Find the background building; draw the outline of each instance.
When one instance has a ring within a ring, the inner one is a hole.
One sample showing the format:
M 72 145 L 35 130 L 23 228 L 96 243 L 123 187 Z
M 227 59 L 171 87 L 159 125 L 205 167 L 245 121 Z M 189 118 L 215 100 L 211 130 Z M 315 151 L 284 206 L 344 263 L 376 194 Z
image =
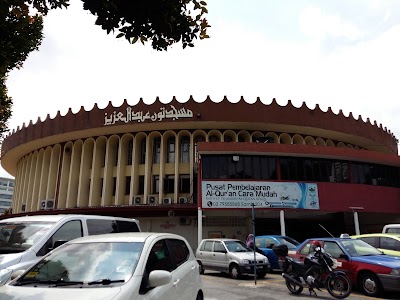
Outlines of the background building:
M 12 208 L 12 200 L 14 188 L 14 179 L 0 177 L 0 215 L 11 208 Z
M 195 248 L 197 241 L 200 215 L 201 236 L 235 236 L 243 240 L 251 229 L 251 210 L 247 207 L 209 207 L 201 200 L 204 195 L 203 181 L 223 181 L 272 183 L 280 188 L 279 182 L 304 183 L 316 186 L 318 204 L 317 209 L 306 209 L 276 205 L 256 208 L 257 232 L 279 231 L 281 212 L 285 213 L 287 233 L 300 239 L 312 228 L 318 235 L 318 223 L 334 231 L 354 229 L 353 208 L 359 208 L 360 225 L 363 230 L 376 230 L 389 221 L 399 221 L 400 203 L 400 159 L 397 153 L 397 139 L 385 128 L 361 119 L 334 113 L 329 109 L 325 113 L 317 106 L 311 110 L 304 104 L 298 108 L 289 103 L 282 107 L 274 100 L 268 106 L 260 101 L 250 104 L 242 100 L 234 104 L 225 99 L 217 104 L 209 99 L 200 103 L 190 99 L 184 103 L 174 100 L 165 104 L 158 100 L 149 106 L 142 101 L 132 106 L 126 101 L 119 107 L 114 107 L 111 102 L 102 110 L 95 105 L 89 112 L 82 109 L 74 115 L 71 110 L 63 117 L 59 113 L 52 119 L 48 117 L 18 129 L 5 138 L 2 147 L 2 167 L 16 178 L 13 206 L 13 214 L 57 213 L 80 213 L 109 214 L 139 218 L 143 230 L 170 231 L 185 235 Z

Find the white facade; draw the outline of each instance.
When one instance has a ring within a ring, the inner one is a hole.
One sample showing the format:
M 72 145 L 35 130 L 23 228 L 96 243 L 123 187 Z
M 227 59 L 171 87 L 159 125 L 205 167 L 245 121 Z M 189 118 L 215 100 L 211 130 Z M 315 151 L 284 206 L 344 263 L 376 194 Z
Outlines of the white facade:
M 0 215 L 4 213 L 6 209 L 10 209 L 12 206 L 12 201 L 14 189 L 14 179 L 8 178 L 0 177 Z

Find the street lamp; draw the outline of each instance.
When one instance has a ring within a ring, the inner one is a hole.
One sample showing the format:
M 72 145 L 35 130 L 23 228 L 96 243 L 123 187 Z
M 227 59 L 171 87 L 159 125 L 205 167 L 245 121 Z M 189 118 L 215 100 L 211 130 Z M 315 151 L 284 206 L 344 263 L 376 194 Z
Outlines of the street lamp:
M 358 212 L 356 211 L 363 210 L 365 209 L 363 207 L 348 207 L 353 211 L 354 223 L 355 227 L 355 231 L 356 235 L 360 235 L 360 229 L 359 227 Z

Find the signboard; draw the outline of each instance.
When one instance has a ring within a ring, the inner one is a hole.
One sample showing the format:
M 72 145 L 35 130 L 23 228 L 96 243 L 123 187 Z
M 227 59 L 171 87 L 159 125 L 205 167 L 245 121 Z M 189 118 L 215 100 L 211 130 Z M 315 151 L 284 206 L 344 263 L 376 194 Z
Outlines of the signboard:
M 202 208 L 206 209 L 215 208 L 252 208 L 252 203 L 257 208 L 282 208 L 305 209 L 319 209 L 319 204 L 317 184 L 313 183 L 279 182 L 234 181 L 202 181 Z
M 104 121 L 104 125 L 112 125 L 116 123 L 127 123 L 136 121 L 136 122 L 140 123 L 148 120 L 153 122 L 158 121 L 162 121 L 166 119 L 175 120 L 182 118 L 193 118 L 193 113 L 191 110 L 183 108 L 177 109 L 171 104 L 169 111 L 166 107 L 161 107 L 159 112 L 154 112 L 146 111 L 148 112 L 138 111 L 134 111 L 131 107 L 127 107 L 125 112 L 119 111 L 115 111 L 109 115 L 105 113 Z

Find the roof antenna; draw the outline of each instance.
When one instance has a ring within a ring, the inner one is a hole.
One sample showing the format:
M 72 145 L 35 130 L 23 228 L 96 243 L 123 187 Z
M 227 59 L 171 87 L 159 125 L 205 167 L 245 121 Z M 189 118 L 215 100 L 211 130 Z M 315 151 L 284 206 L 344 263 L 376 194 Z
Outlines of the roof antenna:
M 325 227 L 320 224 L 318 225 L 323 229 L 333 238 L 335 237 L 325 228 Z

